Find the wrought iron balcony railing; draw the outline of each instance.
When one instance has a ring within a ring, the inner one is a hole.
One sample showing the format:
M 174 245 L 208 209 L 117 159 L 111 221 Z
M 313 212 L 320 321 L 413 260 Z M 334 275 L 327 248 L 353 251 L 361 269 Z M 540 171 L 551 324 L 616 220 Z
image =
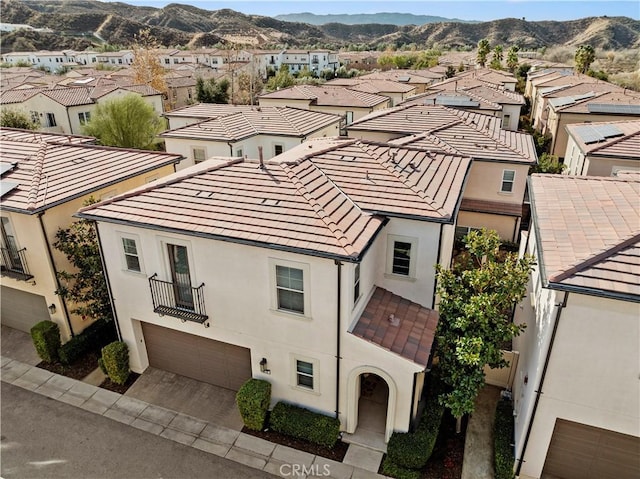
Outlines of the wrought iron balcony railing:
M 204 283 L 199 286 L 194 288 L 189 285 L 183 285 L 179 283 L 164 281 L 157 279 L 157 273 L 149 278 L 150 288 L 153 302 L 154 312 L 160 314 L 179 318 L 185 321 L 192 321 L 200 323 L 204 323 L 208 318 L 205 311 L 204 296 L 203 291 L 204 287 Z
M 0 249 L 0 269 L 2 275 L 25 281 L 34 277 L 29 271 L 26 259 L 26 248 L 19 249 L 2 247 Z

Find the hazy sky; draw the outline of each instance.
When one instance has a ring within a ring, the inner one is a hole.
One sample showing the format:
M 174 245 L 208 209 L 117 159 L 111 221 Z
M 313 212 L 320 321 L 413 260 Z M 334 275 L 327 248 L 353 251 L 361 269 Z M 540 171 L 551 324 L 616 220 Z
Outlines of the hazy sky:
M 566 20 L 594 16 L 626 16 L 640 20 L 640 1 L 618 1 L 612 0 L 590 1 L 571 0 L 565 1 L 539 0 L 510 0 L 494 1 L 460 0 L 438 1 L 423 0 L 405 1 L 357 0 L 287 0 L 283 1 L 263 0 L 241 0 L 221 1 L 199 0 L 184 1 L 146 0 L 120 0 L 128 4 L 162 7 L 169 3 L 184 3 L 211 10 L 227 8 L 246 13 L 270 16 L 287 13 L 311 12 L 318 14 L 395 12 L 421 14 L 480 21 L 511 17 L 518 18 L 524 17 L 528 20 Z

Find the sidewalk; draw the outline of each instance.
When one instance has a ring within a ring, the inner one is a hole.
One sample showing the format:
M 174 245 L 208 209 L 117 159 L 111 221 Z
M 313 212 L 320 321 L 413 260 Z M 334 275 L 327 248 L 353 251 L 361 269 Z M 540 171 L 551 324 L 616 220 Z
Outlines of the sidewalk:
M 281 477 L 292 478 L 303 478 L 317 476 L 339 479 L 364 479 L 385 477 L 351 465 L 337 462 L 274 443 L 199 419 L 100 388 L 90 384 L 55 374 L 10 357 L 0 356 L 1 380 L 61 402 L 69 404 L 162 437 Z

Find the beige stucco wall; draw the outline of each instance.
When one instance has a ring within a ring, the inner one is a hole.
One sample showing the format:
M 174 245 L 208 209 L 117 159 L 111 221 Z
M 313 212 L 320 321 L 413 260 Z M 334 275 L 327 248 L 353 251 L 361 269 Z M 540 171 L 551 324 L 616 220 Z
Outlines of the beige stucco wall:
M 503 240 L 516 241 L 520 222 L 520 218 L 511 216 L 485 213 L 472 212 L 460 210 L 456 226 L 482 229 L 483 228 L 495 230 Z
M 69 116 L 65 107 L 42 94 L 37 94 L 20 104 L 21 109 L 28 114 L 32 111 L 38 112 L 40 123 L 40 130 L 68 134 L 74 133 L 71 128 Z M 57 127 L 47 127 L 47 118 L 46 113 L 53 113 L 55 117 Z
M 529 165 L 523 164 L 473 160 L 464 193 L 464 198 L 492 201 L 496 201 L 504 203 L 522 204 L 526 186 L 526 181 Z M 502 180 L 504 170 L 515 170 L 515 175 L 512 192 L 508 193 L 501 192 Z
M 262 97 L 258 99 L 260 106 L 288 106 L 298 108 L 308 109 L 314 111 L 336 114 L 344 117 L 348 111 L 353 112 L 353 120 L 355 121 L 360 119 L 372 112 L 384 109 L 389 107 L 391 100 L 379 104 L 373 107 L 335 106 L 321 106 L 310 104 L 310 100 L 292 100 L 270 99 Z

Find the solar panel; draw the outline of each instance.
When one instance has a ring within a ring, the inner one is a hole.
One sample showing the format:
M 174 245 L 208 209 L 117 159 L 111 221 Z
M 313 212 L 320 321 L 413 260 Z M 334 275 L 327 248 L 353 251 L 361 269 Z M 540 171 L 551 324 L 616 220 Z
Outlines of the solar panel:
M 408 82 L 410 81 L 410 77 L 408 76 L 400 76 L 397 81 L 402 82 Z
M 636 115 L 640 115 L 640 105 L 632 104 L 610 104 L 594 103 L 590 103 L 587 108 L 589 113 L 602 113 L 613 114 Z
M 573 96 L 574 101 L 578 101 L 594 97 L 596 93 L 592 92 L 588 92 L 590 93 L 587 93 L 580 95 Z
M 443 95 L 436 97 L 436 104 L 440 105 L 449 106 L 456 106 L 477 107 L 481 103 L 474 101 L 469 97 L 463 96 L 445 96 Z
M 549 100 L 549 102 L 552 106 L 556 107 L 560 107 L 575 103 L 573 97 L 560 97 L 558 98 L 553 98 Z
M 18 185 L 19 184 L 5 181 L 1 181 L 0 184 L 0 197 L 2 197 L 17 187 Z
M 0 164 L 0 176 L 14 169 L 15 165 L 15 164 L 3 162 L 3 163 Z
M 575 131 L 585 144 L 590 144 L 604 141 L 608 138 L 620 136 L 624 134 L 621 130 L 614 125 L 583 125 L 575 127 Z
M 617 126 L 613 125 L 591 125 L 605 138 L 610 138 L 620 136 L 624 134 Z

